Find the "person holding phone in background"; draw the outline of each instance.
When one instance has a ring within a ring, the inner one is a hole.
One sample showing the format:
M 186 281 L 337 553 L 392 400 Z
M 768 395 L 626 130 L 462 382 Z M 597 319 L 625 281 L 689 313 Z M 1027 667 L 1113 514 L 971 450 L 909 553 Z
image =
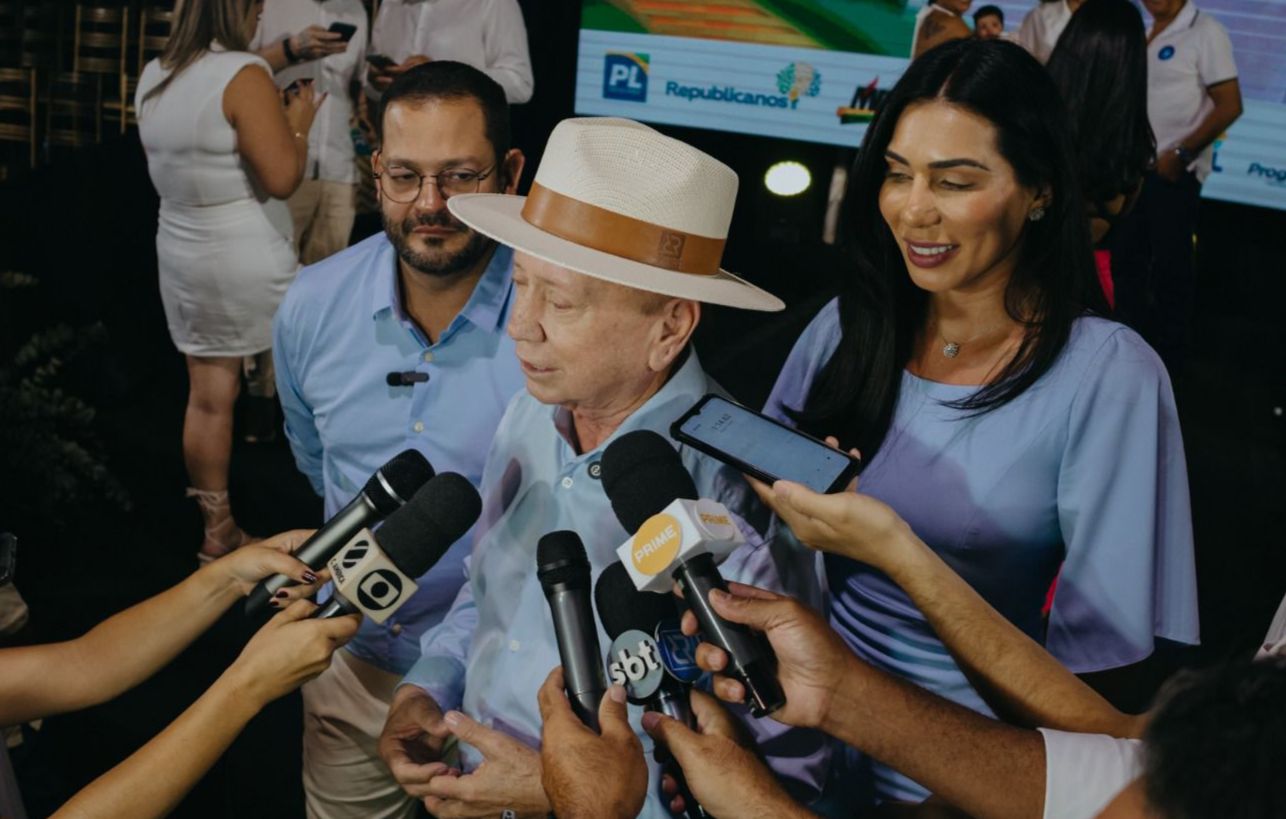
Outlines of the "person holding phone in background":
M 386 0 L 381 3 L 373 25 L 367 71 L 366 94 L 377 101 L 396 76 L 417 65 L 434 60 L 450 60 L 464 63 L 483 71 L 502 87 L 510 104 L 521 104 L 531 99 L 534 85 L 525 25 L 517 0 L 435 0 L 431 2 L 414 2 L 410 0 Z
M 364 63 L 368 29 L 366 12 L 360 0 L 267 0 L 251 46 L 273 66 L 276 84 L 288 93 L 310 82 L 315 94 L 328 94 L 328 100 L 309 136 L 307 164 L 303 181 L 288 201 L 294 226 L 294 239 L 300 263 L 307 266 L 347 247 L 355 216 L 355 199 L 358 180 L 351 126 Z

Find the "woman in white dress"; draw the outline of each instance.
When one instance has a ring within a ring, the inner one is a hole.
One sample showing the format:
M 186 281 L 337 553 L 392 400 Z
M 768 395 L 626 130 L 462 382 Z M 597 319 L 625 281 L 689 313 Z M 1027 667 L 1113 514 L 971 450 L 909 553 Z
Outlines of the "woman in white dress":
M 199 500 L 206 532 L 199 557 L 214 558 L 243 544 L 249 539 L 232 518 L 227 492 L 234 404 L 240 387 L 241 359 L 271 347 L 271 319 L 297 269 L 289 213 L 283 200 L 295 190 L 303 177 L 308 133 L 322 98 L 315 98 L 310 86 L 287 95 L 284 107 L 267 62 L 246 50 L 263 4 L 257 0 L 187 0 L 182 3 L 165 52 L 146 66 L 139 81 L 136 103 L 141 140 L 147 155 L 150 176 L 161 198 L 157 244 L 160 289 L 171 337 L 187 360 L 190 385 L 183 432 L 183 453 L 191 485 L 188 494 Z

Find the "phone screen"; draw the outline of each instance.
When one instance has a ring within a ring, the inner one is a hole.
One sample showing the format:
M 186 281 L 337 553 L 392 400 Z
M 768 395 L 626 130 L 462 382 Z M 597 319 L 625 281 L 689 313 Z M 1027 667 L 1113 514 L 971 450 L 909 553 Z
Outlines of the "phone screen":
M 852 461 L 842 453 L 735 404 L 716 397 L 705 402 L 698 413 L 687 419 L 680 428 L 682 432 L 770 476 L 800 483 L 819 493 L 827 492 Z

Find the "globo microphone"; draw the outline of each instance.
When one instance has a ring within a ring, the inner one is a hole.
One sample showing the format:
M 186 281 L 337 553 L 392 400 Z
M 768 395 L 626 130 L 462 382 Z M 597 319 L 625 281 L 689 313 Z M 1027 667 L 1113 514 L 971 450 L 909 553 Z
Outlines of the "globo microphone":
M 296 558 L 315 570 L 320 569 L 361 530 L 384 519 L 400 507 L 434 476 L 434 469 L 423 455 L 412 448 L 398 454 L 378 469 L 352 501 L 332 517 L 293 553 Z M 278 573 L 259 583 L 249 595 L 245 605 L 246 614 L 253 617 L 266 612 L 269 600 L 281 589 L 298 581 Z
M 563 530 L 548 533 L 539 540 L 537 551 L 537 575 L 549 604 L 564 674 L 565 689 L 573 711 L 584 724 L 599 732 L 598 709 L 607 686 L 601 660 L 598 632 L 591 603 L 590 567 L 582 541 L 575 532 Z
M 696 638 L 684 637 L 679 628 L 677 600 L 671 595 L 639 591 L 625 566 L 615 562 L 602 572 L 595 586 L 595 600 L 601 621 L 612 642 L 607 659 L 612 682 L 624 686 L 631 701 L 680 721 L 693 730 L 699 729 L 690 706 L 690 687 L 703 673 L 695 662 Z M 707 815 L 689 790 L 682 771 L 669 754 L 658 749 L 658 760 L 674 778 L 684 801 L 689 819 L 701 819 Z
M 383 623 L 417 591 L 415 580 L 429 570 L 459 538 L 465 534 L 481 514 L 481 499 L 467 479 L 455 473 L 442 473 L 430 480 L 403 506 L 394 512 L 375 533 L 364 528 L 327 563 L 335 584 L 335 596 L 311 616 L 318 619 L 359 612 L 378 623 Z
M 638 590 L 668 593 L 672 580 L 677 581 L 707 640 L 722 649 L 729 657 L 728 673 L 743 683 L 747 696 L 746 702 L 755 716 L 764 716 L 785 705 L 785 696 L 776 677 L 776 658 L 763 635 L 720 617 L 708 602 L 712 589 L 728 590 L 716 566 L 744 541 L 728 510 L 719 503 L 698 498 L 696 487 L 673 446 L 660 435 L 645 429 L 625 434 L 611 443 L 603 454 L 601 480 L 614 511 L 627 532 L 635 533 L 616 551 Z

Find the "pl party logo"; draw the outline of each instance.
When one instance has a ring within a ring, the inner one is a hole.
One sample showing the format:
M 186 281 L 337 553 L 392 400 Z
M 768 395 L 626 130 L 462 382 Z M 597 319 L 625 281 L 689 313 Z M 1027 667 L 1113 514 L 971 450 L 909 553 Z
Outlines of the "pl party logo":
M 603 97 L 609 99 L 638 102 L 647 102 L 648 80 L 650 68 L 650 55 L 642 53 L 609 52 L 605 55 L 604 66 Z

